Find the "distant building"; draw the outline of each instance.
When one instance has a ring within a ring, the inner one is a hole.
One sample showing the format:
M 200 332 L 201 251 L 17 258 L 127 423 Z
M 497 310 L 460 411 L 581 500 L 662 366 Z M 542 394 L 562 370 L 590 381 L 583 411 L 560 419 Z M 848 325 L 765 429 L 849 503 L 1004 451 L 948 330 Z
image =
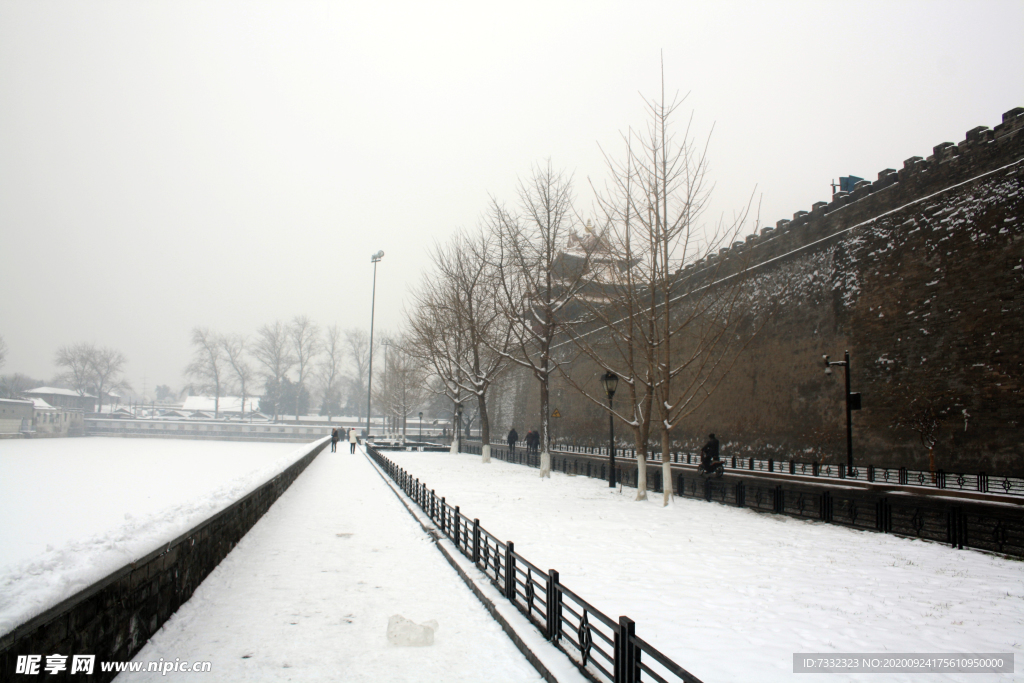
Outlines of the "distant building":
M 28 400 L 33 405 L 32 430 L 28 435 L 35 437 L 65 437 L 71 435 L 79 435 L 84 433 L 84 411 L 53 406 L 40 398 L 32 398 Z
M 7 438 L 21 436 L 21 432 L 30 430 L 33 419 L 34 409 L 33 401 L 23 400 L 0 399 L 0 438 Z
M 90 394 L 81 394 L 77 391 L 61 388 L 44 386 L 23 392 L 26 397 L 43 399 L 50 406 L 83 411 L 84 412 L 94 412 L 96 407 L 96 397 Z

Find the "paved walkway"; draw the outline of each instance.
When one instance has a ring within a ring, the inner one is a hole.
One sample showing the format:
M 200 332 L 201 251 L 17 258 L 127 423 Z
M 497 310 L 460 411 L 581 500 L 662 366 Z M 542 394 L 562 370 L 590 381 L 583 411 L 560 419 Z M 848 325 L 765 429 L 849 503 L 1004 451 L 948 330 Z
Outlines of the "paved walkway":
M 205 681 L 520 681 L 542 680 L 460 579 L 361 452 L 351 455 L 341 446 L 338 453 L 323 452 L 197 590 L 192 599 L 173 616 L 136 657 L 135 661 L 211 661 L 213 672 L 199 675 Z M 390 646 L 386 637 L 388 617 L 396 613 L 420 623 L 434 618 L 439 624 L 434 645 L 426 647 Z M 122 674 L 118 680 L 173 680 L 176 674 Z

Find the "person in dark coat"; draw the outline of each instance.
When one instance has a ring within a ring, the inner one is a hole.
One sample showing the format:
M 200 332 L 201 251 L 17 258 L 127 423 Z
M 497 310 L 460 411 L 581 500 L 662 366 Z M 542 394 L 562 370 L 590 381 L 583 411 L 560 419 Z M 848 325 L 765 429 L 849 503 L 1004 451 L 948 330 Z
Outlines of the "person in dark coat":
M 336 452 L 337 448 L 337 444 L 339 439 L 339 432 L 337 427 L 332 429 L 331 436 L 331 452 Z
M 702 463 L 706 465 L 712 461 L 719 460 L 720 448 L 720 443 L 713 433 L 709 435 L 709 440 L 703 447 L 701 451 L 701 457 Z
M 529 454 L 534 454 L 537 452 L 537 447 L 539 443 L 539 435 L 536 430 L 531 429 L 526 436 L 526 442 Z
M 514 455 L 515 451 L 515 446 L 519 438 L 518 433 L 513 426 L 507 437 L 507 442 L 509 447 L 509 451 L 510 455 Z

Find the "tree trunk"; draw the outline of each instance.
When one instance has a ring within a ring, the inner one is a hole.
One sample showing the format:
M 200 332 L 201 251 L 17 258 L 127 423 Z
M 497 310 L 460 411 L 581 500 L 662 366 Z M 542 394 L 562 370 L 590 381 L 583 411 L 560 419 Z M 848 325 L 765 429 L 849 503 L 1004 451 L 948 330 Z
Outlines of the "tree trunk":
M 456 424 L 456 418 L 454 410 L 453 411 L 451 423 L 452 427 L 451 434 L 450 454 L 454 454 L 458 453 L 458 441 L 460 436 L 459 431 L 459 425 Z
M 671 471 L 670 434 L 667 429 L 663 429 L 661 442 L 662 462 L 663 507 L 671 504 L 673 499 L 673 484 Z
M 646 439 L 641 440 L 639 434 L 635 440 L 637 471 L 637 490 L 636 501 L 647 500 L 647 481 L 646 458 Z
M 481 453 L 482 457 L 481 462 L 485 464 L 490 463 L 490 426 L 485 393 L 478 394 L 478 403 L 480 419 L 481 438 L 482 446 Z
M 551 466 L 551 458 L 549 450 L 550 429 L 549 398 L 549 387 L 548 385 L 549 375 L 545 375 L 541 381 L 541 439 L 540 470 L 539 476 L 542 478 L 550 478 Z

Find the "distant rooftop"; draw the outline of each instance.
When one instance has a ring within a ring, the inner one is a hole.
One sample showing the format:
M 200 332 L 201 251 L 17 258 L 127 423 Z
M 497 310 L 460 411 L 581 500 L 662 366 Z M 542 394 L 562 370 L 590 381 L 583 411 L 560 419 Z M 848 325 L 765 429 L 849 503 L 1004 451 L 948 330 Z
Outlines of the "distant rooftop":
M 95 398 L 96 397 L 90 394 L 81 394 L 76 391 L 62 388 L 44 386 L 22 392 L 27 395 L 35 394 L 36 395 L 59 395 L 75 397 Z

